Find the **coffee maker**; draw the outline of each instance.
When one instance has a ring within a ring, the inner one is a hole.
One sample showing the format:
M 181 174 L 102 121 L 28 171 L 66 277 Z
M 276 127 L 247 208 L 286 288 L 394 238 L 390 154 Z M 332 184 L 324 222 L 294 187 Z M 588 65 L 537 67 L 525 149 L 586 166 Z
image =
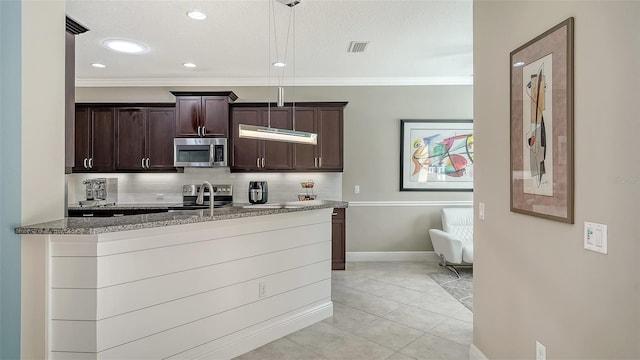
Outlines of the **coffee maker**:
M 265 204 L 268 200 L 268 186 L 266 181 L 250 181 L 248 190 L 249 202 L 252 204 Z
M 91 179 L 85 179 L 82 184 L 85 185 L 85 194 L 86 200 L 82 200 L 79 202 L 80 206 L 95 206 L 114 205 L 117 201 L 117 178 L 95 178 Z

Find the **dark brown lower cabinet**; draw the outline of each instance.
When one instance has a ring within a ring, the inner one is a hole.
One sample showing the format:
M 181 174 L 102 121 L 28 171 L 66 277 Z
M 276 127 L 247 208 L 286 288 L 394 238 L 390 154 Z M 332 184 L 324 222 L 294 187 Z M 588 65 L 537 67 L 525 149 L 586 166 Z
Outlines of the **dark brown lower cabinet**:
M 345 270 L 346 256 L 346 227 L 345 208 L 334 208 L 332 215 L 332 270 Z

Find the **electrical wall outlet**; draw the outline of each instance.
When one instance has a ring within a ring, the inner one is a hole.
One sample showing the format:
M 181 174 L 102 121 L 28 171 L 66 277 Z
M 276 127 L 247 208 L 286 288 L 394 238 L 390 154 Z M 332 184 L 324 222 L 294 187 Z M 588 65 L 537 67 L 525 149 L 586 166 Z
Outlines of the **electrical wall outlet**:
M 546 360 L 546 347 L 542 344 L 540 342 L 536 341 L 536 360 Z
M 259 292 L 258 294 L 259 298 L 262 298 L 266 297 L 267 292 L 266 287 L 266 283 L 262 282 L 259 282 Z
M 360 189 L 359 185 L 355 185 L 354 188 L 354 194 L 358 194 L 360 193 Z

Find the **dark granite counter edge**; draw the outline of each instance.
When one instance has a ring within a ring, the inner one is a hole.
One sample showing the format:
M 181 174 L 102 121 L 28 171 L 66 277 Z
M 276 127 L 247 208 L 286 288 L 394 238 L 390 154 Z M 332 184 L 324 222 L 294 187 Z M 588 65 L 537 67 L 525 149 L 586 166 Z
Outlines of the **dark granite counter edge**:
M 321 204 L 295 207 L 279 208 L 251 208 L 235 207 L 216 209 L 210 216 L 208 210 L 194 211 L 190 213 L 162 213 L 102 218 L 67 218 L 44 223 L 25 226 L 16 228 L 14 233 L 23 235 L 30 234 L 65 234 L 88 235 L 153 228 L 158 227 L 189 224 L 259 216 L 279 214 L 328 208 L 348 208 L 348 202 L 336 201 L 325 201 Z

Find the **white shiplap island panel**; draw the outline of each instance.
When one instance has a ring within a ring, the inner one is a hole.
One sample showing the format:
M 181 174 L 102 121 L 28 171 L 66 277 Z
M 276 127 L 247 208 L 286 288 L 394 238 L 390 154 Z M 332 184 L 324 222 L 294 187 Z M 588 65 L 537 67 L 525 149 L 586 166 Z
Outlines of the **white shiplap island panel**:
M 54 359 L 224 359 L 238 355 L 332 315 L 331 288 L 331 208 L 144 229 L 87 235 L 71 234 L 23 234 L 23 295 L 32 297 L 22 309 L 25 340 L 41 349 L 43 357 Z

